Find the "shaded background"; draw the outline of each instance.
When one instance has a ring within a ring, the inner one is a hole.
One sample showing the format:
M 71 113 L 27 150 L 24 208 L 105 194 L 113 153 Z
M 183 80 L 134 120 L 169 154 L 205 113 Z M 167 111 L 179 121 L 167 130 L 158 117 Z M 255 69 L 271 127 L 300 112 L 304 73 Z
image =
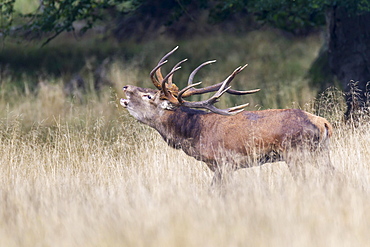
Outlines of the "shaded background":
M 182 48 L 173 56 L 173 62 L 188 56 L 190 60 L 181 72 L 176 74 L 178 86 L 184 86 L 187 74 L 204 60 L 216 59 L 220 62 L 205 71 L 211 74 L 210 70 L 217 71 L 211 80 L 221 80 L 240 64 L 249 63 L 248 78 L 244 75 L 234 85 L 245 89 L 259 87 L 263 89 L 256 98 L 255 103 L 267 108 L 276 107 L 289 107 L 292 101 L 302 106 L 312 97 L 332 86 L 345 90 L 347 106 L 346 119 L 352 117 L 353 113 L 367 113 L 368 105 L 367 83 L 370 79 L 369 51 L 370 33 L 368 26 L 370 5 L 370 1 L 360 1 L 300 0 L 296 1 L 274 0 L 255 1 L 237 0 L 220 1 L 216 0 L 193 1 L 189 0 L 164 0 L 160 1 L 134 0 L 121 1 L 73 0 L 58 2 L 50 0 L 38 1 L 7 0 L 2 3 L 1 12 L 1 35 L 3 39 L 3 46 L 0 55 L 1 80 L 11 77 L 12 84 L 22 89 L 26 85 L 32 92 L 41 80 L 47 81 L 51 78 L 61 78 L 65 86 L 66 92 L 73 95 L 73 91 L 84 91 L 88 88 L 98 90 L 113 83 L 109 77 L 109 70 L 114 62 L 118 62 L 125 66 L 133 66 L 140 71 L 138 81 L 133 83 L 142 86 L 149 86 L 145 77 L 161 55 L 178 44 Z M 232 99 L 232 103 L 237 103 L 238 99 Z

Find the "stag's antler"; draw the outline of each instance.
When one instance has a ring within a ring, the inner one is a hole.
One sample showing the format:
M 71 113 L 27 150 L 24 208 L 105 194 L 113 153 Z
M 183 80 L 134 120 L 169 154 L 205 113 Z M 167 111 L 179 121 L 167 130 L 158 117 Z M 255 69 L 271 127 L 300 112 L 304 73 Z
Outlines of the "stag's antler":
M 247 65 L 238 68 L 222 82 L 211 86 L 199 89 L 193 88 L 199 85 L 203 82 L 193 83 L 194 76 L 200 69 L 206 65 L 216 62 L 216 60 L 207 61 L 198 66 L 190 75 L 188 81 L 188 86 L 183 89 L 179 92 L 178 87 L 173 83 L 172 79 L 175 72 L 181 68 L 181 64 L 188 60 L 185 59 L 176 64 L 168 74 L 163 78 L 160 68 L 168 61 L 166 59 L 178 49 L 178 45 L 163 57 L 158 63 L 156 67 L 150 72 L 150 76 L 154 85 L 161 91 L 162 97 L 168 100 L 174 105 L 192 108 L 204 108 L 216 113 L 224 115 L 233 115 L 242 111 L 248 104 L 245 104 L 230 108 L 224 109 L 219 109 L 213 105 L 220 100 L 217 100 L 226 92 L 231 94 L 238 95 L 250 94 L 258 92 L 260 89 L 245 91 L 232 90 L 229 85 L 236 75 L 242 71 Z M 200 94 L 217 91 L 210 99 L 202 101 L 194 102 L 185 101 L 184 98 L 197 94 Z
M 205 108 L 213 112 L 224 115 L 229 115 L 236 114 L 242 111 L 245 106 L 249 105 L 249 103 L 230 108 L 224 109 L 217 109 L 214 105 L 222 95 L 226 92 L 230 93 L 231 86 L 229 86 L 236 74 L 240 73 L 247 65 L 235 69 L 233 73 L 222 82 L 218 84 L 204 88 L 200 89 L 195 89 L 194 87 L 201 84 L 203 82 L 200 82 L 193 84 L 192 83 L 194 75 L 198 70 L 197 69 L 209 63 L 215 61 L 210 61 L 201 65 L 195 70 L 191 74 L 188 81 L 189 85 L 180 91 L 177 98 L 181 105 L 186 107 L 193 108 Z M 209 99 L 204 101 L 194 102 L 190 102 L 183 100 L 184 94 L 188 97 L 195 94 L 200 94 L 217 90 L 217 92 Z M 249 94 L 254 93 L 259 91 L 259 89 L 248 91 L 240 91 L 232 90 L 232 94 L 239 94 L 237 95 L 245 94 Z
M 178 46 L 175 47 L 175 48 L 162 57 L 155 68 L 150 72 L 150 76 L 153 83 L 159 90 L 162 90 L 162 83 L 164 79 L 162 74 L 161 72 L 161 68 L 165 63 L 166 65 L 167 61 L 166 59 L 175 52 L 178 48 Z M 178 92 L 178 87 L 174 84 L 172 82 L 172 76 L 169 77 L 171 78 L 167 78 L 168 80 L 168 85 L 167 85 L 169 89 L 173 89 L 170 91 L 177 92 Z M 187 60 L 188 59 L 183 59 L 185 60 L 180 61 L 174 68 L 177 66 L 178 68 L 179 66 L 179 65 Z
M 219 83 L 205 88 L 200 89 L 196 89 L 194 88 L 195 84 L 193 84 L 193 80 L 195 75 L 200 69 L 206 65 L 216 62 L 216 60 L 212 60 L 203 63 L 194 70 L 190 75 L 188 81 L 188 86 L 179 92 L 183 91 L 182 93 L 184 98 L 188 97 L 192 95 L 201 94 L 205 93 L 212 92 L 219 90 L 222 85 L 227 80 L 229 84 L 232 81 L 236 74 L 240 73 L 247 65 L 246 63 L 246 65 L 242 67 L 238 67 L 233 73 L 222 82 Z M 226 92 L 230 94 L 239 95 L 250 94 L 258 92 L 260 89 L 251 90 L 247 91 L 239 91 L 230 89 Z

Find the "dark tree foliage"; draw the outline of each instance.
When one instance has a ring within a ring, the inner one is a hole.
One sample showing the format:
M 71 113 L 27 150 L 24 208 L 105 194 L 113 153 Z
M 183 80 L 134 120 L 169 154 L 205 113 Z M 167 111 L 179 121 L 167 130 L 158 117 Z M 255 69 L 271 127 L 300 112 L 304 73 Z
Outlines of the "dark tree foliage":
M 9 34 L 10 26 L 14 30 L 12 26 L 14 16 L 20 17 L 27 21 L 25 25 L 17 27 L 35 33 L 49 34 L 47 42 L 59 34 L 65 31 L 74 31 L 75 29 L 73 24 L 77 21 L 84 21 L 84 27 L 80 30 L 83 32 L 89 29 L 98 21 L 103 19 L 105 21 L 110 18 L 120 16 L 127 16 L 139 18 L 145 21 L 145 17 L 149 17 L 153 21 L 160 19 L 162 24 L 169 26 L 177 22 L 182 16 L 187 15 L 191 19 L 195 19 L 198 17 L 192 15 L 193 9 L 208 9 L 210 22 L 221 22 L 241 12 L 254 16 L 257 20 L 287 31 L 297 34 L 304 34 L 310 31 L 311 29 L 325 24 L 325 16 L 328 9 L 335 7 L 340 7 L 346 10 L 349 16 L 364 14 L 370 10 L 370 0 L 343 0 L 339 1 L 331 0 L 221 0 L 125 0 L 65 0 L 61 1 L 51 0 L 42 0 L 38 9 L 33 13 L 23 15 L 14 12 L 14 6 L 15 0 L 3 0 L 0 4 L 0 34 L 4 35 Z
M 293 33 L 300 33 L 308 31 L 314 27 L 320 26 L 325 24 L 325 17 L 328 10 L 335 7 L 340 7 L 345 8 L 349 16 L 360 15 L 370 11 L 370 0 L 343 0 L 339 1 L 333 0 L 229 0 L 227 1 L 216 1 L 215 16 L 222 19 L 240 11 L 246 9 L 255 16 L 257 20 L 264 22 L 281 29 L 289 31 Z
M 4 36 L 9 34 L 13 31 L 14 35 L 18 32 L 23 33 L 30 33 L 34 36 L 38 36 L 45 33 L 48 37 L 44 43 L 44 45 L 63 32 L 75 31 L 75 27 L 74 24 L 78 21 L 84 25 L 79 31 L 83 33 L 92 27 L 97 21 L 108 18 L 108 12 L 113 9 L 114 11 L 122 13 L 133 11 L 140 5 L 141 1 L 137 0 L 120 1 L 118 0 L 65 0 L 61 1 L 51 0 L 46 0 L 40 1 L 40 5 L 34 13 L 24 15 L 15 12 L 14 7 L 15 0 L 5 0 L 0 6 L 1 21 L 0 28 L 0 34 Z M 23 19 L 25 24 L 19 25 L 14 27 L 12 21 L 14 17 Z
M 135 11 L 122 15 L 118 15 L 116 19 L 116 24 L 113 32 L 116 38 L 120 40 L 133 37 L 138 40 L 145 39 L 150 39 L 156 36 L 160 28 L 164 26 L 168 29 L 167 32 L 178 38 L 182 38 L 184 33 L 184 25 L 189 26 L 189 22 L 196 22 L 198 17 L 197 14 L 206 9 L 210 9 L 209 0 L 153 0 L 151 1 L 142 1 Z
M 253 16 L 256 21 L 276 27 L 295 34 L 305 34 L 317 27 L 326 24 L 327 28 L 327 40 L 323 50 L 314 66 L 318 67 L 310 71 L 320 71 L 333 74 L 341 83 L 347 92 L 352 92 L 353 86 L 347 86 L 352 80 L 356 82 L 356 94 L 347 93 L 348 113 L 348 119 L 354 111 L 365 112 L 369 107 L 368 101 L 370 74 L 370 31 L 369 27 L 370 19 L 370 0 L 229 0 L 98 0 L 66 0 L 62 1 L 50 0 L 42 0 L 38 9 L 33 13 L 26 15 L 15 13 L 14 6 L 15 0 L 3 0 L 0 4 L 0 36 L 12 35 L 18 32 L 46 35 L 45 43 L 47 43 L 62 32 L 75 31 L 74 23 L 78 21 L 84 25 L 79 31 L 84 32 L 93 26 L 98 20 L 115 21 L 115 33 L 117 37 L 122 33 L 126 35 L 135 32 L 149 33 L 164 25 L 169 27 L 185 21 L 197 21 L 199 9 L 207 10 L 209 22 L 213 23 L 222 22 L 229 19 L 238 14 Z M 320 85 L 326 85 L 328 76 L 315 77 Z M 14 17 L 23 19 L 23 25 L 14 25 Z
M 4 1 L 0 3 L 0 34 L 3 35 L 9 34 L 8 33 L 10 27 L 11 27 L 13 20 L 12 15 L 13 17 L 14 10 L 14 6 L 15 0 L 4 0 Z
M 222 18 L 226 18 L 236 13 L 244 10 L 247 11 L 255 16 L 256 20 L 287 31 L 296 34 L 305 34 L 314 28 L 325 23 L 325 14 L 322 10 L 322 7 L 309 0 L 297 0 L 293 1 L 289 0 L 264 0 L 260 1 L 256 0 L 233 0 L 231 1 L 220 1 L 216 6 L 213 12 L 213 16 L 220 19 L 222 22 Z
M 230 0 L 218 3 L 218 10 L 222 13 L 227 13 L 227 15 L 246 9 L 251 13 L 259 20 L 281 29 L 298 34 L 304 34 L 312 28 L 326 23 L 327 28 L 326 41 L 321 53 L 314 64 L 311 70 L 316 72 L 313 78 L 322 87 L 328 84 L 327 80 L 330 78 L 329 73 L 335 76 L 339 81 L 346 92 L 347 107 L 346 119 L 355 119 L 364 114 L 370 114 L 370 109 L 370 30 L 369 26 L 370 20 L 370 0 L 343 0 L 339 1 L 335 0 Z M 318 72 L 322 76 L 317 76 Z

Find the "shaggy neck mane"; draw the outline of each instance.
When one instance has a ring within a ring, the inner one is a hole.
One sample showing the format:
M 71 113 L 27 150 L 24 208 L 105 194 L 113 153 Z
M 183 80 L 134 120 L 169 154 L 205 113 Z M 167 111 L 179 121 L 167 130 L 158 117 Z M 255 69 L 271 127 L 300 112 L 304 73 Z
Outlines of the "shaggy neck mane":
M 167 111 L 160 117 L 160 121 L 158 121 L 154 127 L 161 135 L 168 144 L 173 147 L 178 149 L 180 148 L 185 149 L 189 148 L 189 145 L 197 145 L 202 131 L 203 125 L 202 121 L 203 117 L 209 113 L 203 111 L 191 109 L 183 107 L 179 107 L 179 108 L 173 111 Z

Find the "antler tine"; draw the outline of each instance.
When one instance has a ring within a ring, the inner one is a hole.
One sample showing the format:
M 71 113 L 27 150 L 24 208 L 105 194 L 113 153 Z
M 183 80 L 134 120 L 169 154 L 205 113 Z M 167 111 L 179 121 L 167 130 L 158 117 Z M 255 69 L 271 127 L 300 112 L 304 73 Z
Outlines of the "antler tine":
M 212 98 L 215 97 L 219 98 L 221 96 L 231 88 L 229 85 L 235 76 L 237 74 L 241 71 L 242 67 L 239 66 L 239 67 L 235 69 L 233 73 L 225 80 L 222 82 L 217 92 Z M 226 89 L 224 88 L 227 87 Z
M 160 62 L 159 62 L 157 66 L 150 72 L 150 77 L 154 85 L 160 90 L 161 90 L 161 85 L 160 81 L 156 78 L 155 79 L 155 75 L 158 70 L 161 67 L 169 61 L 165 60 Z M 163 78 L 162 79 L 163 81 Z
M 171 73 L 168 73 L 165 77 L 162 82 L 162 88 L 166 86 L 165 85 L 168 80 L 168 78 L 172 76 L 177 70 L 181 69 L 181 66 L 177 66 L 179 67 L 175 67 L 169 72 Z
M 242 71 L 247 65 L 241 66 L 235 69 L 232 74 L 227 77 L 224 81 L 216 85 L 209 87 L 201 89 L 195 89 L 194 87 L 201 84 L 202 82 L 191 84 L 194 76 L 197 71 L 206 64 L 209 64 L 206 62 L 193 71 L 189 79 L 190 84 L 179 92 L 177 99 L 180 104 L 186 107 L 195 108 L 204 108 L 216 113 L 224 115 L 233 115 L 242 112 L 246 106 L 250 104 L 245 104 L 225 109 L 220 109 L 214 106 L 214 105 L 224 93 L 228 92 L 228 93 L 232 92 L 233 93 L 242 94 L 251 93 L 259 91 L 259 89 L 255 90 L 245 91 L 241 91 L 231 90 L 229 85 L 236 75 Z M 196 102 L 190 102 L 183 100 L 184 95 L 189 96 L 197 93 L 201 93 L 217 91 L 212 97 L 207 100 Z
M 175 65 L 171 71 L 178 67 L 179 68 L 181 68 L 180 65 L 188 60 L 187 58 L 185 59 L 184 59 L 179 62 Z M 168 86 L 171 87 L 172 85 L 173 80 L 172 82 L 173 74 L 173 72 L 172 74 L 168 79 Z
M 220 109 L 212 105 L 218 101 L 217 99 L 211 99 L 207 100 L 198 102 L 186 102 L 188 101 L 181 102 L 179 103 L 183 106 L 191 108 L 204 108 L 209 110 L 212 112 L 223 115 L 234 115 L 244 111 L 243 107 L 244 108 L 249 105 L 249 103 L 233 107 L 225 109 Z
M 260 91 L 260 89 L 256 89 L 245 91 L 241 91 L 230 89 L 227 92 L 227 93 L 235 95 L 243 95 L 256 93 Z
M 221 86 L 215 94 L 209 99 L 210 103 L 212 102 L 215 103 L 218 101 L 218 97 L 219 98 L 231 88 L 231 86 L 229 86 L 230 81 L 225 80 L 222 84 Z
M 235 95 L 239 95 L 252 94 L 257 92 L 261 90 L 259 89 L 257 89 L 245 91 L 241 91 L 230 89 L 227 92 L 227 93 Z M 234 72 L 227 78 L 224 80 L 229 80 L 229 83 L 233 80 L 236 75 L 238 74 L 248 66 L 248 64 L 245 64 L 245 65 L 234 70 Z M 222 81 L 221 84 L 223 83 Z
M 224 109 L 220 109 L 214 106 L 215 105 L 210 105 L 206 107 L 205 108 L 215 113 L 223 115 L 235 115 L 245 110 L 241 108 L 247 107 L 246 106 L 249 104 L 246 104 L 242 105 L 230 108 Z
M 163 57 L 162 58 L 159 62 L 160 63 L 164 61 L 165 60 L 176 51 L 179 47 L 180 46 L 177 46 L 169 52 Z M 156 75 L 159 81 L 159 82 L 163 80 L 163 76 L 161 72 L 160 68 L 156 71 Z
M 200 69 L 206 65 L 211 64 L 216 62 L 216 60 L 209 60 L 211 61 L 207 61 L 198 66 L 190 75 L 188 81 L 188 85 L 189 85 L 193 84 L 193 80 L 195 75 Z
M 203 88 L 199 89 L 196 89 L 192 87 L 189 87 L 192 82 L 193 78 L 195 74 L 199 69 L 205 65 L 210 63 L 211 61 L 204 63 L 197 68 L 197 69 L 193 71 L 189 78 L 187 90 L 184 89 L 180 91 L 186 90 L 185 91 L 187 92 L 182 92 L 182 97 L 185 98 L 194 95 L 198 94 L 202 94 L 216 91 L 222 86 L 225 81 L 231 82 L 237 74 L 241 72 L 248 64 L 245 65 L 234 70 L 232 74 L 228 76 L 225 80 L 217 84 Z M 259 91 L 261 89 L 257 89 L 245 91 L 241 91 L 230 89 L 226 92 L 234 95 L 242 95 L 255 93 Z
M 224 109 L 220 109 L 214 106 L 214 105 L 223 94 L 227 92 L 230 88 L 228 85 L 229 82 L 226 79 L 222 84 L 218 90 L 212 97 L 207 100 L 196 102 L 192 102 L 184 101 L 181 96 L 181 94 L 179 94 L 178 99 L 179 103 L 182 105 L 186 107 L 195 108 L 204 108 L 216 113 L 224 115 L 234 115 L 243 111 L 245 109 L 241 109 L 247 106 L 248 104 L 241 105 L 230 108 Z M 189 87 L 194 85 L 198 85 L 202 82 L 194 84 L 187 86 Z
M 165 55 L 164 55 L 160 61 L 158 62 L 160 63 L 164 61 L 165 60 L 176 51 L 179 47 L 180 46 L 177 46 L 169 52 Z
M 242 71 L 247 65 L 247 64 L 242 67 L 240 66 L 234 70 L 234 72 L 225 80 L 222 83 L 216 94 L 212 96 L 209 100 L 207 100 L 209 104 L 208 104 L 206 108 L 213 112 L 224 115 L 234 115 L 244 111 L 243 107 L 244 108 L 249 105 L 249 103 L 225 109 L 220 109 L 214 106 L 213 104 L 217 102 L 218 102 L 218 100 L 222 95 L 230 90 L 231 86 L 229 86 L 229 85 L 235 76 L 236 75 Z
M 163 79 L 161 87 L 162 87 L 162 91 L 165 96 L 167 100 L 169 100 L 172 104 L 179 105 L 179 102 L 177 98 L 173 96 L 173 94 L 167 90 L 166 83 L 169 78 L 178 70 L 182 67 L 180 66 L 176 66 L 170 71 L 169 75 L 168 73 L 164 79 Z M 180 63 L 179 63 L 177 64 L 182 64 Z
M 228 84 L 233 80 L 235 76 L 241 72 L 242 70 L 248 66 L 248 64 L 243 65 L 245 66 L 240 66 L 234 70 L 232 74 L 226 78 L 224 82 L 220 82 L 223 83 L 226 81 L 229 82 L 226 84 Z M 230 90 L 227 91 L 229 94 L 240 95 L 250 94 L 255 93 L 261 90 L 259 89 L 257 89 L 245 91 L 239 91 L 230 89 Z
M 188 90 L 192 88 L 201 84 L 203 82 L 199 82 L 197 83 L 191 84 L 181 90 L 178 94 L 177 98 L 180 103 L 184 102 L 183 97 L 182 95 Z
M 168 60 L 164 60 L 166 61 L 161 61 L 163 62 L 156 64 L 158 65 L 154 67 L 150 73 L 150 76 L 154 76 L 155 73 L 158 69 L 159 68 L 163 66 L 164 64 L 168 62 Z
M 163 81 L 163 77 L 161 73 L 160 69 L 167 61 L 166 59 L 176 51 L 179 47 L 177 46 L 169 52 L 160 59 L 156 67 L 150 72 L 150 76 L 153 83 L 160 91 L 161 89 L 161 81 Z
M 244 104 L 237 106 L 226 109 L 230 112 L 237 113 L 245 110 L 243 108 L 247 107 L 249 105 L 250 104 L 248 103 Z
M 194 94 L 199 94 L 202 89 L 196 89 L 192 87 L 194 87 L 202 83 L 200 82 L 193 84 L 193 80 L 195 76 L 195 75 L 200 69 L 206 65 L 216 62 L 216 60 L 209 60 L 211 61 L 207 61 L 198 66 L 190 75 L 188 81 L 188 86 L 183 89 L 179 92 L 180 98 L 178 96 L 178 99 L 183 101 L 182 98 L 181 98 L 183 94 L 185 94 L 183 97 L 188 97 Z M 185 93 L 186 91 L 186 94 Z
M 242 67 L 240 66 L 235 69 L 232 74 L 229 75 L 222 83 L 220 89 L 223 87 L 224 87 L 228 86 L 237 74 L 241 72 L 240 71 L 244 69 L 247 65 L 246 65 Z

